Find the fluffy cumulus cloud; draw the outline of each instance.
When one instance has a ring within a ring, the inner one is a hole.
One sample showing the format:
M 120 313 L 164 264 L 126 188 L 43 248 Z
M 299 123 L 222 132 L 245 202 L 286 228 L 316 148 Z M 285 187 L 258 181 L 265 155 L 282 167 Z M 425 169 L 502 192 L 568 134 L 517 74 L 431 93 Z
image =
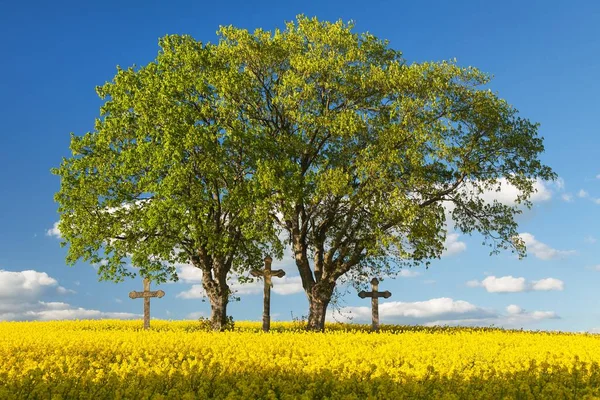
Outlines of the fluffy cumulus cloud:
M 501 277 L 489 276 L 481 281 L 475 280 L 469 281 L 465 284 L 470 287 L 483 287 L 488 293 L 510 293 L 532 291 L 560 291 L 564 290 L 564 282 L 558 279 L 553 278 L 549 278 L 528 282 L 522 277 L 505 276 Z
M 520 192 L 514 185 L 510 184 L 506 178 L 501 178 L 499 181 L 500 187 L 500 191 L 488 190 L 482 194 L 482 198 L 488 202 L 498 201 L 503 204 L 510 205 L 514 205 L 516 199 L 520 193 Z M 535 191 L 531 194 L 530 199 L 533 203 L 538 203 L 548 201 L 552 198 L 551 184 L 537 178 L 533 185 Z M 560 180 L 557 186 L 561 190 L 564 184 L 560 185 Z
M 546 320 L 553 319 L 561 319 L 554 311 L 537 311 L 529 312 L 516 305 L 510 305 L 505 309 L 505 313 L 498 313 L 493 317 L 477 319 L 470 318 L 450 320 L 440 320 L 427 323 L 424 325 L 433 326 L 439 325 L 462 326 L 492 326 L 504 328 L 525 328 L 536 323 Z
M 522 292 L 526 290 L 527 286 L 524 278 L 515 278 L 511 276 L 497 277 L 493 276 L 489 276 L 480 282 L 476 280 L 467 282 L 467 286 L 472 287 L 477 287 L 479 286 L 485 288 L 487 292 L 494 293 L 499 293 Z
M 403 323 L 416 323 L 429 320 L 443 318 L 456 318 L 460 316 L 466 316 L 474 318 L 480 318 L 492 316 L 493 314 L 468 302 L 444 297 L 417 302 L 404 302 L 394 301 L 380 302 L 379 309 L 379 316 L 388 320 Z M 372 310 L 370 306 L 361 306 L 357 307 L 344 307 L 341 309 L 342 315 L 349 314 L 355 321 L 359 322 L 370 321 Z
M 74 292 L 59 285 L 57 281 L 46 273 L 32 270 L 20 271 L 10 271 L 0 270 L 0 321 L 51 320 L 76 319 L 89 319 L 112 318 L 124 319 L 139 318 L 140 315 L 127 313 L 105 312 L 74 307 L 64 302 L 49 302 L 43 300 L 45 296 L 55 294 L 64 295 Z
M 52 237 L 61 238 L 61 234 L 59 229 L 58 228 L 58 222 L 55 222 L 52 228 L 51 228 L 46 231 L 46 235 Z
M 38 321 L 59 320 L 88 319 L 133 319 L 142 317 L 138 314 L 114 312 L 104 312 L 97 310 L 93 310 L 73 307 L 67 303 L 57 302 L 47 302 L 39 301 L 36 303 L 25 303 L 20 305 L 18 310 L 8 310 L 0 308 L 0 320 L 11 321 L 40 320 Z
M 190 264 L 176 264 L 178 278 L 179 278 L 180 282 L 187 283 L 197 283 L 201 282 L 202 278 L 202 274 L 201 270 L 197 268 Z
M 441 257 L 445 257 L 454 255 L 466 251 L 466 243 L 459 240 L 460 236 L 454 229 L 455 225 L 452 219 L 452 213 L 455 206 L 451 202 L 445 201 L 443 205 L 445 211 L 446 221 L 446 226 L 448 233 L 444 245 L 445 249 Z M 502 178 L 498 180 L 499 190 L 492 189 L 486 190 L 480 195 L 483 200 L 488 203 L 492 203 L 496 201 L 502 204 L 512 206 L 516 205 L 516 200 L 520 192 L 514 185 L 510 184 L 506 178 Z M 554 184 L 537 179 L 533 183 L 534 190 L 529 199 L 534 203 L 539 203 L 549 201 L 552 197 L 553 193 L 552 186 L 559 190 L 564 189 L 564 182 L 561 178 Z M 473 191 L 473 185 L 467 183 L 463 188 L 464 192 L 468 193 Z
M 299 293 L 305 292 L 302 286 L 301 276 L 293 276 L 289 277 L 285 276 L 282 278 L 278 278 L 274 279 L 272 291 L 280 295 L 287 295 Z
M 510 305 L 503 313 L 480 307 L 465 301 L 444 297 L 416 302 L 407 302 L 389 301 L 380 303 L 379 314 L 381 323 L 412 324 L 419 324 L 427 326 L 442 325 L 487 326 L 491 325 L 508 328 L 521 327 L 547 319 L 553 319 L 560 318 L 552 311 L 538 311 L 528 312 L 515 305 Z M 365 306 L 358 307 L 343 307 L 340 311 L 342 316 L 351 317 L 354 322 L 368 323 L 371 319 L 371 307 Z M 335 320 L 333 313 L 329 312 L 327 316 L 328 320 Z
M 560 291 L 564 290 L 564 282 L 560 280 L 553 278 L 546 278 L 536 281 L 532 281 L 531 289 L 535 291 L 550 291 L 555 290 Z
M 445 249 L 441 256 L 444 257 L 452 256 L 464 252 L 466 249 L 466 243 L 459 240 L 459 234 L 454 232 L 447 234 L 446 239 L 444 245 Z
M 558 250 L 553 248 L 548 245 L 537 240 L 534 235 L 525 232 L 518 235 L 523 241 L 527 248 L 527 252 L 542 260 L 550 260 L 564 257 L 575 254 L 575 250 Z
M 508 182 L 507 178 L 501 178 L 493 189 L 484 190 L 482 194 L 475 194 L 474 185 L 469 183 L 465 184 L 462 189 L 464 193 L 473 193 L 477 196 L 480 196 L 486 202 L 491 204 L 496 201 L 502 204 L 512 206 L 516 205 L 516 199 L 521 193 L 515 186 Z M 530 196 L 529 200 L 535 204 L 545 202 L 551 200 L 553 192 L 551 187 L 553 184 L 538 179 L 533 182 L 534 192 Z M 445 210 L 447 226 L 451 231 L 454 226 L 451 216 L 454 207 L 453 203 L 447 201 L 442 204 Z M 560 189 L 562 188 L 561 184 L 555 184 Z M 495 190 L 497 186 L 500 190 Z
M 0 300 L 5 301 L 9 299 L 34 299 L 45 293 L 52 291 L 62 294 L 73 293 L 73 291 L 58 285 L 57 281 L 46 273 L 32 270 L 18 271 L 10 271 L 0 270 Z

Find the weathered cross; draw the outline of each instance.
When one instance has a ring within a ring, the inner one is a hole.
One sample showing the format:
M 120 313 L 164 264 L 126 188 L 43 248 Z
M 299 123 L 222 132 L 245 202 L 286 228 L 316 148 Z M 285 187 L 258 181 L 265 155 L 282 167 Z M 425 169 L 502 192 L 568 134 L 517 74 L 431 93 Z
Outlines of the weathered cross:
M 150 298 L 155 297 L 162 298 L 166 293 L 162 290 L 154 291 L 150 291 L 150 281 L 147 277 L 144 280 L 144 292 L 132 291 L 128 294 L 131 299 L 142 298 L 144 299 L 144 329 L 148 330 L 150 326 Z
M 265 265 L 264 270 L 252 270 L 251 274 L 256 277 L 263 277 L 264 281 L 264 294 L 263 319 L 263 323 L 262 328 L 264 332 L 268 332 L 270 328 L 270 292 L 272 285 L 272 276 L 279 277 L 283 277 L 286 273 L 281 269 L 273 271 L 271 269 L 272 258 L 268 255 L 264 260 Z
M 362 291 L 357 294 L 361 298 L 371 297 L 372 307 L 372 331 L 379 331 L 379 318 L 378 299 L 379 297 L 388 298 L 392 295 L 389 291 L 379 292 L 378 287 L 379 282 L 377 278 L 373 278 L 371 281 L 372 288 L 372 292 L 368 292 Z

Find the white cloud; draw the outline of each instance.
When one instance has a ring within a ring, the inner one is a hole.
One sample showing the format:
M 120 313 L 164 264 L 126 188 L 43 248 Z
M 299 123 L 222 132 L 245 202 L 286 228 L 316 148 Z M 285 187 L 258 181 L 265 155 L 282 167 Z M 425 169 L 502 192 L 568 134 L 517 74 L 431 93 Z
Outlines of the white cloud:
M 204 290 L 201 284 L 194 284 L 191 288 L 185 291 L 183 291 L 176 295 L 176 297 L 185 299 L 189 299 L 202 298 L 206 296 L 206 292 Z
M 562 177 L 558 177 L 554 183 L 554 184 L 558 190 L 563 190 L 565 187 L 565 182 L 563 178 Z
M 485 288 L 487 292 L 494 293 L 524 292 L 527 289 L 525 279 L 521 277 L 517 278 L 510 276 L 506 276 L 498 278 L 494 276 L 489 276 L 480 282 L 476 281 L 471 281 L 467 282 L 467 286 L 474 287 L 479 286 Z
M 287 295 L 304 292 L 302 285 L 301 276 L 293 276 L 289 277 L 285 276 L 282 278 L 273 278 L 273 286 L 272 291 L 280 295 Z
M 596 177 L 596 179 L 600 179 L 600 174 L 597 174 Z
M 563 257 L 571 255 L 576 252 L 572 250 L 560 250 L 554 249 L 547 245 L 535 239 L 534 235 L 525 232 L 519 235 L 524 242 L 527 248 L 527 251 L 532 254 L 536 257 L 543 260 L 549 260 Z
M 279 295 L 287 295 L 304 292 L 300 276 L 285 276 L 281 278 L 276 277 L 272 278 L 272 292 L 273 292 Z M 252 295 L 264 293 L 263 292 L 264 285 L 262 280 L 255 279 L 254 282 L 248 283 L 241 283 L 236 280 L 229 283 L 230 288 L 236 295 Z M 190 289 L 181 292 L 175 297 L 186 299 L 204 298 L 206 294 L 201 284 L 193 284 Z
M 565 193 L 561 195 L 562 200 L 566 202 L 572 202 L 573 200 L 573 195 L 569 193 Z
M 561 319 L 556 313 L 551 311 L 538 311 L 528 312 L 516 305 L 509 305 L 506 309 L 506 315 L 498 314 L 492 317 L 478 319 L 474 318 L 466 319 L 444 320 L 439 320 L 426 323 L 423 325 L 430 326 L 442 325 L 459 326 L 492 326 L 506 328 L 520 328 L 549 319 Z
M 521 193 L 514 185 L 510 184 L 506 178 L 500 178 L 494 188 L 485 190 L 480 195 L 475 189 L 473 184 L 469 182 L 465 183 L 462 188 L 463 193 L 481 197 L 487 203 L 493 203 L 495 200 L 502 204 L 515 207 L 517 198 Z M 550 188 L 552 184 L 538 179 L 533 182 L 534 192 L 530 195 L 529 200 L 534 203 L 549 201 L 552 197 L 552 192 Z M 451 201 L 445 201 L 441 204 L 444 208 L 446 219 L 446 223 L 448 231 L 453 231 L 454 225 L 451 216 L 455 206 Z M 499 186 L 499 190 L 495 189 Z
M 451 233 L 446 235 L 446 239 L 444 243 L 445 250 L 443 251 L 441 256 L 444 257 L 455 255 L 465 251 L 467 246 L 466 247 L 466 243 L 459 240 L 459 233 Z
M 100 266 L 104 266 L 108 264 L 108 260 L 104 259 L 97 263 L 92 263 L 91 265 L 94 270 L 98 271 L 98 270 Z
M 548 291 L 555 290 L 560 291 L 564 290 L 564 282 L 560 280 L 553 278 L 547 278 L 536 281 L 533 281 L 532 284 L 531 289 L 535 291 Z
M 76 292 L 76 291 L 69 289 L 67 289 L 62 286 L 58 286 L 57 288 L 57 292 L 61 294 L 75 294 Z
M 502 178 L 498 180 L 500 187 L 500 191 L 490 190 L 484 192 L 481 196 L 485 201 L 491 203 L 495 200 L 506 205 L 514 205 L 516 199 L 520 193 L 520 192 L 514 185 L 510 184 L 506 178 Z M 529 200 L 535 203 L 549 201 L 552 197 L 552 192 L 550 189 L 550 184 L 537 178 L 533 185 L 535 191 L 530 196 Z M 559 189 L 562 187 L 558 184 Z
M 493 203 L 495 200 L 502 204 L 510 206 L 515 206 L 517 197 L 522 193 L 505 178 L 499 178 L 496 186 L 499 190 L 492 189 L 484 190 L 482 194 L 477 194 L 472 183 L 467 182 L 462 189 L 463 193 L 471 193 L 475 196 L 479 196 L 487 203 Z M 445 214 L 445 222 L 448 233 L 444 245 L 445 249 L 442 254 L 442 257 L 458 254 L 466 250 L 466 243 L 459 240 L 459 234 L 454 231 L 455 224 L 452 218 L 452 213 L 455 207 L 453 203 L 445 200 L 442 204 Z M 564 186 L 564 181 L 560 180 L 554 183 L 542 181 L 538 179 L 533 182 L 534 192 L 530 195 L 529 200 L 534 203 L 549 201 L 552 197 L 551 185 L 555 185 L 561 191 Z
M 178 264 L 176 266 L 177 270 L 177 274 L 181 282 L 188 283 L 200 283 L 202 280 L 202 273 L 200 269 L 195 267 L 190 264 Z
M 199 319 L 201 317 L 206 317 L 206 315 L 205 313 L 200 311 L 201 312 L 195 312 L 189 313 L 186 317 L 186 319 L 195 320 Z
M 254 280 L 253 282 L 247 283 L 242 283 L 235 281 L 231 282 L 229 286 L 234 293 L 238 295 L 251 295 L 258 294 L 263 292 L 264 285 L 263 285 L 262 281 Z
M 58 228 L 58 222 L 55 222 L 52 228 L 51 228 L 46 231 L 46 235 L 51 237 L 62 238 L 60 231 Z
M 466 286 L 471 287 L 477 287 L 481 286 L 481 283 L 477 280 L 471 280 L 466 282 Z
M 237 295 L 249 294 L 257 294 L 262 292 L 262 283 L 254 281 L 256 282 L 241 284 L 238 282 L 233 282 L 229 284 L 230 289 Z M 202 298 L 206 297 L 206 293 L 204 289 L 201 284 L 193 284 L 189 290 L 183 291 L 176 295 L 176 297 L 186 299 L 191 299 Z
M 48 293 L 66 294 L 74 292 L 59 285 L 57 281 L 46 273 L 32 270 L 20 271 L 15 272 L 0 270 L 0 321 L 45 320 L 82 319 L 116 318 L 121 319 L 140 318 L 137 314 L 113 312 L 106 312 L 73 307 L 67 303 L 61 302 L 47 302 L 42 300 L 43 296 Z
M 49 308 L 51 309 L 41 309 L 33 311 L 28 311 L 21 314 L 14 313 L 0 314 L 0 320 L 38 320 L 42 321 L 55 320 L 92 319 L 132 319 L 141 318 L 140 314 L 113 312 L 104 312 L 97 310 L 92 310 L 81 308 L 72 308 L 67 303 L 64 309 Z
M 506 309 L 507 313 L 511 315 L 521 314 L 523 312 L 522 308 L 516 305 L 510 305 L 506 307 Z
M 510 327 L 521 326 L 547 319 L 559 318 L 554 312 L 544 311 L 527 312 L 516 305 L 507 306 L 506 315 L 476 306 L 468 302 L 449 298 L 436 298 L 425 301 L 415 302 L 400 302 L 394 301 L 381 303 L 379 308 L 380 322 L 385 323 L 433 325 L 500 326 Z M 354 322 L 370 323 L 371 319 L 371 306 L 362 306 L 360 307 L 343 307 L 340 311 L 341 315 L 350 315 Z M 334 320 L 333 313 L 328 311 L 327 320 Z
M 582 189 L 577 193 L 578 197 L 583 198 L 587 198 L 596 204 L 600 205 L 600 198 L 595 198 L 590 196 L 588 192 Z
M 488 314 L 484 310 L 477 307 L 470 303 L 460 300 L 456 301 L 450 298 L 436 298 L 425 301 L 417 302 L 405 302 L 393 301 L 380 303 L 379 308 L 379 313 L 381 317 L 390 319 L 403 317 L 420 319 L 436 317 L 437 318 L 443 315 L 450 314 L 455 315 L 475 313 Z M 370 306 L 362 306 L 360 307 L 344 307 L 346 312 L 351 312 L 353 318 L 363 320 L 371 320 L 372 311 Z
M 521 277 L 514 277 L 509 275 L 501 277 L 489 276 L 481 281 L 473 280 L 466 282 L 466 285 L 470 287 L 484 287 L 488 293 L 513 293 L 531 291 L 546 291 L 555 290 L 560 291 L 564 290 L 564 282 L 554 278 L 547 278 L 535 281 L 527 282 L 525 278 Z
M 595 237 L 591 236 L 586 236 L 584 239 L 585 242 L 591 244 L 592 244 L 596 243 L 597 239 Z
M 68 290 L 58 285 L 57 281 L 44 272 L 38 272 L 33 270 L 17 271 L 10 271 L 0 270 L 0 299 L 20 298 L 25 299 L 35 298 L 52 287 L 59 293 L 63 294 L 68 292 Z
M 598 271 L 600 271 L 600 264 L 590 267 L 590 269 Z
M 398 274 L 399 277 L 408 278 L 419 276 L 421 273 L 418 271 L 406 268 L 404 268 L 400 270 Z

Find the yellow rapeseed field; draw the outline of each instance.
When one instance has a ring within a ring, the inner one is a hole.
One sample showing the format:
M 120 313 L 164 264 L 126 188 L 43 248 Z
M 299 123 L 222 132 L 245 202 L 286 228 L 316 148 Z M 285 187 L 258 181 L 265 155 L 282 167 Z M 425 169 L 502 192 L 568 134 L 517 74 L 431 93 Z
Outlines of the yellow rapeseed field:
M 600 335 L 507 331 L 495 329 L 433 328 L 384 326 L 379 334 L 370 334 L 365 326 L 330 324 L 326 333 L 303 332 L 295 323 L 272 323 L 273 331 L 267 334 L 260 332 L 260 323 L 238 322 L 234 331 L 219 333 L 201 331 L 196 321 L 152 321 L 152 331 L 141 331 L 141 321 L 97 321 L 47 322 L 0 322 L 0 399 L 253 399 L 580 399 L 600 399 Z

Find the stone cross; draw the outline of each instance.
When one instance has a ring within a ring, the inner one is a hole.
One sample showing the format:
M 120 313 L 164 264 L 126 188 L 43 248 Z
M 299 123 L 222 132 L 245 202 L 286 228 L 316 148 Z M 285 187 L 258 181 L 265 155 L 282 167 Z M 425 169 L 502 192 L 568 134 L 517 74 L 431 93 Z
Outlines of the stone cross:
M 264 260 L 265 265 L 264 270 L 255 270 L 251 271 L 251 274 L 256 277 L 264 277 L 264 298 L 262 328 L 264 332 L 268 332 L 270 329 L 270 292 L 272 285 L 272 281 L 271 279 L 273 276 L 282 278 L 286 273 L 281 269 L 273 271 L 271 269 L 272 258 L 268 255 Z
M 362 291 L 358 293 L 358 296 L 363 299 L 367 297 L 371 297 L 372 309 L 372 331 L 379 331 L 379 320 L 378 299 L 379 297 L 388 298 L 392 295 L 389 291 L 379 292 L 378 287 L 379 282 L 377 278 L 374 278 L 371 280 L 372 290 L 373 291 L 369 292 Z
M 150 298 L 155 297 L 162 298 L 166 293 L 162 290 L 154 291 L 150 291 L 150 281 L 147 277 L 144 280 L 144 292 L 132 291 L 128 294 L 131 299 L 142 298 L 144 299 L 144 329 L 148 330 L 150 326 Z

